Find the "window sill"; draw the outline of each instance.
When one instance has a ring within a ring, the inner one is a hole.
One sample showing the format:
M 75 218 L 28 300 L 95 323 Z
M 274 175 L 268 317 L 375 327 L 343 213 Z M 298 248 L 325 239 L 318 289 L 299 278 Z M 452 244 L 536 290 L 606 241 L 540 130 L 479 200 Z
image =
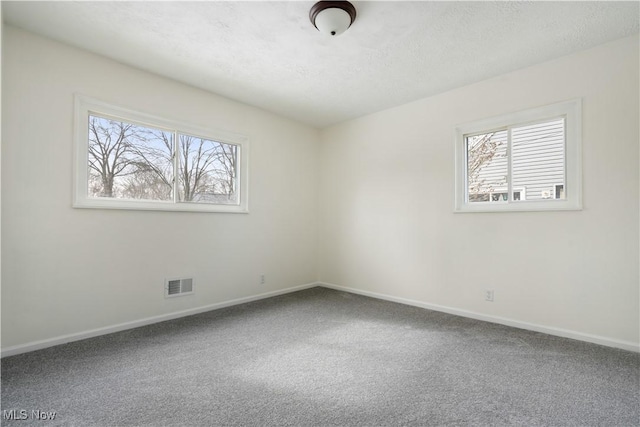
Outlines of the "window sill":
M 202 203 L 180 203 L 156 201 L 140 201 L 104 199 L 84 199 L 73 202 L 73 208 L 86 209 L 132 210 L 151 211 L 191 212 L 224 213 L 238 213 L 245 214 L 249 213 L 247 206 L 233 204 L 233 205 L 208 204 Z
M 581 203 L 575 203 L 565 200 L 547 200 L 545 201 L 525 201 L 510 203 L 502 203 L 480 202 L 458 206 L 455 206 L 454 213 L 467 213 L 478 212 L 482 213 L 499 212 L 529 212 L 552 211 L 579 211 L 583 209 Z

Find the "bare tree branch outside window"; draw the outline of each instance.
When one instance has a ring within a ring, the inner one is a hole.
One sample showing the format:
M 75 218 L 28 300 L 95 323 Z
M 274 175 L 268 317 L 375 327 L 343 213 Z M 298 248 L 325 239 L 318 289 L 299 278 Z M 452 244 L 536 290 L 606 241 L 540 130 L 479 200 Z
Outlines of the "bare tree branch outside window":
M 93 197 L 171 201 L 174 197 L 174 187 L 177 187 L 178 201 L 208 203 L 237 203 L 238 146 L 221 142 L 183 134 L 178 135 L 177 153 L 174 133 L 163 130 L 102 117 L 89 115 L 88 165 L 89 169 L 89 195 Z M 177 173 L 174 169 L 177 154 Z
M 95 197 L 127 198 L 134 199 L 171 200 L 173 175 L 172 166 L 173 150 L 172 133 L 111 119 L 89 115 L 89 144 L 88 148 L 89 188 L 91 194 Z
M 489 194 L 494 191 L 497 187 L 503 187 L 507 185 L 506 174 L 507 176 L 506 161 L 506 131 L 499 131 L 467 137 L 467 177 L 469 201 L 488 201 Z
M 179 200 L 189 202 L 199 201 L 223 203 L 237 202 L 236 184 L 237 180 L 237 146 L 220 142 L 187 135 L 179 135 Z

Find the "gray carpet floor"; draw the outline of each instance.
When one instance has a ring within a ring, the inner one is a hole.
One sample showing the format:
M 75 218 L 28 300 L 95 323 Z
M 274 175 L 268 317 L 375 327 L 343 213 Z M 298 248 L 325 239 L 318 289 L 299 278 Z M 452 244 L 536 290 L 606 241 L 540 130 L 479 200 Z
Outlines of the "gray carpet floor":
M 363 426 L 640 426 L 640 354 L 488 323 L 323 288 L 312 289 L 2 359 L 2 425 L 11 426 Z M 56 412 L 54 420 L 37 420 L 35 411 Z M 26 420 L 6 420 L 12 416 L 19 418 L 26 414 Z

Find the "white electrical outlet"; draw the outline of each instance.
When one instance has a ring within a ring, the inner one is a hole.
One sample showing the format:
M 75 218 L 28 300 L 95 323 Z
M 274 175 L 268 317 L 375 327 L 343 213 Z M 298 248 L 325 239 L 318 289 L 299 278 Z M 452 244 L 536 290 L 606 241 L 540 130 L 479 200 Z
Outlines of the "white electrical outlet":
M 494 291 L 492 290 L 486 290 L 485 293 L 485 300 L 488 301 L 493 302 L 494 300 Z
M 266 278 L 264 274 L 260 276 L 260 282 L 261 284 L 265 284 L 266 282 Z

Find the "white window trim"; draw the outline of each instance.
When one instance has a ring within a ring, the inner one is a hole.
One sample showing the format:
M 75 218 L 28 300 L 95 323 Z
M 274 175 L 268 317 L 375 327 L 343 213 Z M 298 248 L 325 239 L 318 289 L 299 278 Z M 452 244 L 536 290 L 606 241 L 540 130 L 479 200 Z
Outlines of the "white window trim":
M 75 103 L 74 167 L 73 208 L 141 210 L 169 211 L 210 212 L 237 213 L 248 213 L 248 174 L 249 140 L 245 136 L 229 132 L 203 128 L 162 118 L 106 103 L 83 95 L 75 94 Z M 229 144 L 233 144 L 239 146 L 238 173 L 239 203 L 231 205 L 207 203 L 199 203 L 147 200 L 140 200 L 105 198 L 94 198 L 88 196 L 88 117 L 90 113 L 115 117 L 127 121 L 162 129 L 168 129 Z
M 581 98 L 567 101 L 500 116 L 480 120 L 460 125 L 455 128 L 455 203 L 454 212 L 498 212 L 531 211 L 582 210 L 582 105 Z M 557 117 L 565 117 L 565 184 L 565 199 L 523 200 L 505 203 L 498 203 L 468 202 L 466 145 L 465 140 L 465 135 L 481 133 L 510 126 L 552 119 Z

